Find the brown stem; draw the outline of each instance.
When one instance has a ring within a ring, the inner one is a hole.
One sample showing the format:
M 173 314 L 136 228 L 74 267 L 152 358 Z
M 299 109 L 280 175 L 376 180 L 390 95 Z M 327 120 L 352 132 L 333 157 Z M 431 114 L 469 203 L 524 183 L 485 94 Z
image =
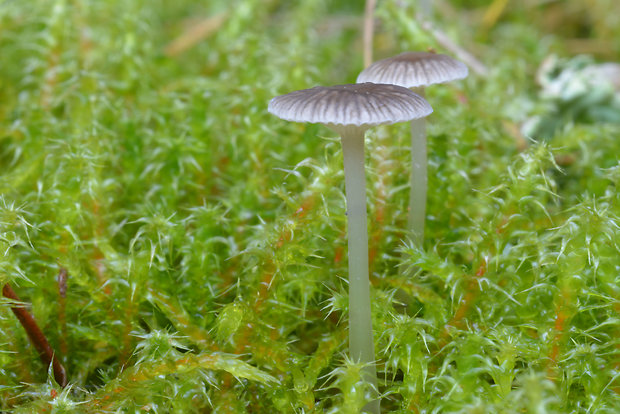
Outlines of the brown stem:
M 471 53 L 466 50 L 455 43 L 447 34 L 433 26 L 431 22 L 427 20 L 421 20 L 421 27 L 432 35 L 442 47 L 449 51 L 462 61 L 478 75 L 483 77 L 488 75 L 489 69 Z
M 67 378 L 65 369 L 57 357 L 55 357 L 54 352 L 45 336 L 38 326 L 33 316 L 21 305 L 18 305 L 10 308 L 25 330 L 31 342 L 39 354 L 42 362 L 45 366 L 49 367 L 50 363 L 52 364 L 55 381 L 62 387 L 67 386 Z M 3 296 L 16 302 L 20 302 L 20 299 L 8 284 L 3 285 Z
M 60 327 L 61 332 L 60 343 L 60 348 L 61 354 L 66 356 L 68 353 L 68 349 L 66 339 L 67 335 L 66 314 L 66 297 L 67 285 L 68 273 L 65 268 L 61 267 L 58 274 L 59 303 L 59 314 L 58 319 Z
M 477 298 L 480 291 L 478 283 L 479 279 L 483 277 L 486 274 L 487 270 L 488 259 L 484 258 L 479 265 L 474 277 L 470 277 L 466 285 L 465 294 L 456 311 L 452 318 L 444 327 L 439 344 L 441 349 L 446 345 L 449 334 L 449 327 L 454 327 L 459 329 L 463 329 L 466 322 L 465 318 L 471 306 Z
M 376 4 L 376 0 L 366 0 L 365 8 L 364 21 L 363 35 L 364 59 L 364 67 L 368 67 L 372 62 L 372 48 L 373 44 L 374 24 L 374 12 Z

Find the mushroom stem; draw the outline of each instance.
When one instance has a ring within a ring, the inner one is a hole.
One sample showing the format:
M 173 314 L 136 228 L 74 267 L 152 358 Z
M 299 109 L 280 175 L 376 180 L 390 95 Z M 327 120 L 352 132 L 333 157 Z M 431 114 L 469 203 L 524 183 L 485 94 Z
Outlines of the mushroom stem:
M 377 385 L 371 313 L 369 271 L 368 258 L 368 245 L 365 172 L 364 157 L 364 128 L 347 128 L 341 132 L 341 140 L 343 149 L 347 210 L 348 264 L 349 262 L 349 349 L 350 357 L 353 361 L 365 364 L 363 372 L 363 381 L 372 388 L 373 396 L 377 397 Z M 379 413 L 379 400 L 375 399 L 364 408 L 364 412 Z
M 410 182 L 409 210 L 408 219 L 408 229 L 411 234 L 412 240 L 417 247 L 421 247 L 424 239 L 424 231 L 426 211 L 427 195 L 427 154 L 426 123 L 425 118 L 419 118 L 411 121 L 411 154 L 412 162 Z

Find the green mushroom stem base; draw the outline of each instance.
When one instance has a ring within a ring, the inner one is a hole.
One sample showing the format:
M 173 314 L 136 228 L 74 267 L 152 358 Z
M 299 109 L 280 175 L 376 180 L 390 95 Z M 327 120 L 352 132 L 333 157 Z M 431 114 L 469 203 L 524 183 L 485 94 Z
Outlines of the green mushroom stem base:
M 377 385 L 371 314 L 368 250 L 365 171 L 364 158 L 364 131 L 360 130 L 340 131 L 343 150 L 347 206 L 347 226 L 348 248 L 349 278 L 349 353 L 352 360 L 366 365 L 363 371 L 363 380 L 376 391 Z M 379 400 L 375 399 L 364 408 L 364 412 L 379 413 Z
M 425 118 L 420 118 L 411 121 L 411 155 L 412 159 L 410 183 L 408 226 L 411 238 L 417 247 L 421 247 L 424 239 L 424 229 L 426 212 L 427 194 L 427 152 L 426 125 Z

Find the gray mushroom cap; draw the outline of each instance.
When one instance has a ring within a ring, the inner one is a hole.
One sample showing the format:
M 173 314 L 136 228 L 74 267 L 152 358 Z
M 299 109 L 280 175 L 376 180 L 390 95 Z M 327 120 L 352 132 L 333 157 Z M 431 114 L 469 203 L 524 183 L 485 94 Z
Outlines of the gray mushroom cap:
M 357 83 L 369 82 L 388 83 L 410 88 L 430 85 L 465 78 L 468 74 L 468 69 L 465 64 L 446 55 L 426 52 L 406 52 L 395 56 L 375 62 L 360 73 L 357 79 Z
M 337 131 L 341 131 L 345 127 L 351 126 L 367 128 L 374 125 L 402 122 L 426 116 L 432 112 L 432 108 L 425 99 L 408 89 L 396 85 L 367 83 L 340 85 L 328 87 L 317 87 L 293 92 L 273 98 L 269 103 L 268 111 L 273 114 L 285 120 L 300 122 L 321 123 Z

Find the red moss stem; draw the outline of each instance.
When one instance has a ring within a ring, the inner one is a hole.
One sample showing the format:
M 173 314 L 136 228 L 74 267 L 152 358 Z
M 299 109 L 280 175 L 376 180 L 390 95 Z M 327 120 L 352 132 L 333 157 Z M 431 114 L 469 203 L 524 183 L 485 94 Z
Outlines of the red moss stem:
M 68 273 L 65 268 L 61 267 L 58 274 L 59 303 L 59 314 L 58 319 L 61 331 L 60 342 L 60 350 L 62 355 L 68 355 L 68 348 L 66 339 L 67 335 L 66 314 L 66 297 L 67 285 Z
M 560 348 L 564 341 L 566 333 L 566 324 L 571 319 L 574 314 L 573 307 L 574 302 L 572 289 L 568 286 L 562 286 L 556 300 L 556 317 L 554 323 L 554 335 L 551 343 L 551 347 L 548 354 L 549 362 L 548 369 L 547 369 L 549 378 L 556 380 L 557 378 L 557 365 L 560 355 Z
M 441 348 L 446 344 L 449 334 L 449 328 L 452 327 L 459 329 L 463 328 L 465 324 L 465 318 L 471 306 L 477 298 L 480 291 L 478 284 L 479 279 L 485 275 L 487 271 L 487 259 L 484 258 L 479 265 L 474 276 L 470 276 L 465 288 L 465 294 L 453 316 L 449 322 L 445 325 L 441 336 L 440 347 Z
M 52 348 L 45 336 L 37 324 L 33 316 L 22 306 L 18 305 L 10 308 L 25 330 L 31 342 L 39 354 L 42 362 L 47 367 L 52 364 L 55 381 L 62 387 L 67 386 L 67 377 L 65 369 L 57 357 L 56 357 Z M 5 284 L 3 287 L 3 296 L 16 302 L 20 302 L 20 299 L 9 285 Z

